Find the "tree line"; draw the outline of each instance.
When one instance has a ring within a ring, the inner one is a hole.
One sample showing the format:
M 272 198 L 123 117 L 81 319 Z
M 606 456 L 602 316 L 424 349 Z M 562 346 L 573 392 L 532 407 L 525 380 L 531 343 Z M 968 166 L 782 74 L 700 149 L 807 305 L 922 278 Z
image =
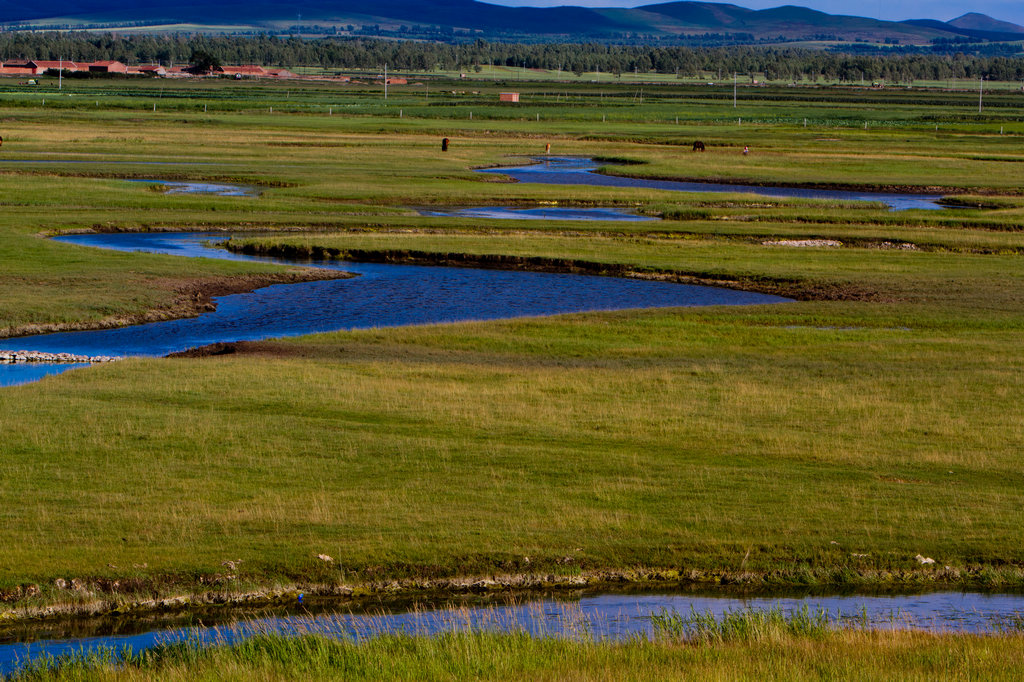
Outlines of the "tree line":
M 262 35 L 249 36 L 92 34 L 69 32 L 6 32 L 0 32 L 0 60 L 34 59 L 90 61 L 116 60 L 129 64 L 160 63 L 166 66 L 189 64 L 196 54 L 211 55 L 223 64 L 257 64 L 265 66 L 311 66 L 332 69 L 378 68 L 386 64 L 393 70 L 421 71 L 482 69 L 488 65 L 560 70 L 580 74 L 585 72 L 626 73 L 673 73 L 683 77 L 731 78 L 732 74 L 763 76 L 768 79 L 908 82 L 912 80 L 940 80 L 983 77 L 994 80 L 1024 80 L 1024 58 L 1017 56 L 984 56 L 968 54 L 855 54 L 777 46 L 702 47 L 599 44 L 532 44 L 477 41 L 463 43 L 423 42 L 331 37 L 308 39 Z

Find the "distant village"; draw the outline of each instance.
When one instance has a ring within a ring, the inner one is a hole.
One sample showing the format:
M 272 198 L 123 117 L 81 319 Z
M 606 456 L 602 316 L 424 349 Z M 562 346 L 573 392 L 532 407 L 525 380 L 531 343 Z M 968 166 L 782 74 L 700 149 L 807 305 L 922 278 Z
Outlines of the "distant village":
M 52 72 L 103 74 L 142 75 L 155 77 L 184 78 L 207 76 L 215 76 L 239 79 L 253 78 L 297 79 L 302 77 L 284 68 L 266 68 L 255 65 L 227 66 L 216 66 L 205 72 L 194 70 L 190 65 L 165 67 L 158 64 L 132 66 L 116 61 L 77 62 L 68 60 L 20 60 L 3 62 L 0 66 L 0 76 L 37 76 Z M 349 80 L 341 76 L 330 80 Z

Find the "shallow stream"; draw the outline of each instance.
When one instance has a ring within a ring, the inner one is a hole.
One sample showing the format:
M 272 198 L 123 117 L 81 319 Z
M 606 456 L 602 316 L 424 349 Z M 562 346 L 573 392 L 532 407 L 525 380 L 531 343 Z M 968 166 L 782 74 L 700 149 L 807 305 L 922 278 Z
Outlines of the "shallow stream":
M 255 186 L 229 183 L 219 183 L 199 181 L 178 181 L 154 179 L 130 179 L 129 182 L 143 183 L 164 188 L 164 194 L 197 194 L 236 197 L 255 197 L 259 195 L 259 191 Z
M 638 308 L 775 303 L 788 300 L 780 297 L 736 290 L 624 278 L 500 270 L 322 261 L 315 266 L 358 274 L 353 278 L 271 286 L 249 293 L 218 297 L 216 310 L 196 317 L 119 328 L 21 337 L 0 341 L 0 350 L 28 350 L 89 356 L 158 356 L 218 342 L 256 340 L 338 330 L 547 315 L 576 312 Z M 225 240 L 226 234 L 178 233 L 120 233 L 64 236 L 59 241 L 85 246 L 186 256 L 296 264 L 289 261 L 236 254 L 207 245 L 212 240 Z M 0 386 L 31 381 L 33 372 L 56 372 L 71 368 L 67 365 L 39 366 L 27 371 L 19 363 L 0 365 Z
M 606 175 L 594 172 L 603 165 L 616 165 L 578 157 L 545 157 L 534 163 L 522 166 L 484 169 L 480 172 L 506 175 L 520 182 L 621 187 L 634 187 L 686 192 L 741 193 L 782 198 L 803 198 L 882 202 L 892 210 L 925 209 L 943 209 L 938 202 L 942 197 L 937 195 L 847 191 L 778 186 L 758 186 L 701 182 L 686 182 L 635 178 Z
M 825 610 L 837 626 L 888 628 L 914 628 L 934 631 L 992 633 L 1024 626 L 1024 595 L 939 592 L 907 595 L 859 595 L 755 597 L 652 593 L 603 593 L 561 598 L 533 598 L 509 604 L 476 600 L 449 602 L 441 606 L 429 604 L 394 606 L 380 604 L 369 610 L 352 611 L 352 606 L 329 600 L 310 600 L 306 603 L 256 610 L 205 611 L 194 615 L 193 625 L 168 624 L 125 617 L 100 620 L 90 625 L 72 622 L 9 632 L 0 642 L 0 673 L 8 672 L 34 658 L 109 649 L 120 650 L 130 647 L 135 652 L 163 643 L 190 641 L 206 644 L 228 643 L 259 633 L 302 634 L 311 633 L 356 640 L 383 633 L 431 634 L 468 628 L 502 631 L 524 631 L 537 635 L 618 640 L 655 635 L 652 618 L 666 611 L 686 616 L 693 612 L 721 616 L 727 612 L 779 609 L 789 614 L 807 608 L 811 614 Z
M 444 209 L 438 208 L 420 209 L 421 215 L 430 216 L 472 217 L 490 219 L 511 219 L 586 221 L 598 220 L 603 221 L 652 221 L 658 218 L 640 215 L 621 209 L 603 207 L 583 208 L 546 206 L 528 208 L 493 206 Z

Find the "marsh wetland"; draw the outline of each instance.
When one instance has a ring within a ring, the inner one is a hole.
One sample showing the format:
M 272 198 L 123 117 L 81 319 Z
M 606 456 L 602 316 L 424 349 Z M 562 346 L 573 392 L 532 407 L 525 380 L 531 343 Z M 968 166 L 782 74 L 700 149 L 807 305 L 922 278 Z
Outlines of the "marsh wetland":
M 489 669 L 494 677 L 642 675 L 686 671 L 853 670 L 862 658 L 912 676 L 961 669 L 1009 679 L 1020 667 L 1018 591 L 1024 586 L 1022 485 L 1024 294 L 1019 93 L 1007 91 L 981 116 L 954 96 L 807 88 L 805 100 L 760 88 L 733 105 L 691 86 L 655 85 L 643 106 L 607 93 L 630 86 L 573 84 L 557 99 L 543 83 L 525 84 L 518 109 L 493 103 L 500 85 L 481 84 L 477 95 L 424 97 L 420 85 L 396 86 L 385 104 L 372 84 L 174 83 L 179 96 L 154 110 L 152 86 L 81 81 L 45 97 L 0 83 L 4 143 L 0 163 L 0 332 L 6 349 L 103 349 L 134 357 L 53 376 L 43 367 L 11 365 L 33 382 L 0 388 L 0 495 L 4 514 L 0 620 L 17 626 L 119 612 L 133 619 L 254 600 L 257 608 L 306 600 L 402 597 L 434 604 L 479 583 L 502 595 L 624 585 L 742 592 L 762 614 L 793 588 L 819 594 L 906 591 L 952 601 L 962 592 L 1009 595 L 999 634 L 891 632 L 886 656 L 876 628 L 816 630 L 798 615 L 744 616 L 747 636 L 693 642 L 694 632 L 724 632 L 731 618 L 722 611 L 678 642 L 599 642 L 470 631 L 428 638 L 390 631 L 356 643 L 264 634 L 233 646 L 163 648 L 109 669 L 97 658 L 30 674 L 77 680 L 93 675 L 184 676 L 198 664 L 211 678 L 234 666 L 283 678 L 319 655 L 350 661 L 356 680 L 385 659 L 409 679 L 443 677 L 424 661 L 447 660 L 450 673 Z M 514 170 L 550 142 L 567 165 L 587 182 L 538 183 Z M 728 191 L 671 191 L 675 181 L 726 184 Z M 765 186 L 835 191 L 829 195 L 771 196 Z M 164 192 L 172 183 L 259 191 Z M 141 350 L 130 343 L 143 329 L 164 330 Z M 196 331 L 213 319 L 226 320 L 216 336 Z M 268 322 L 258 334 L 241 330 L 254 316 Z M 894 192 L 927 203 L 893 207 Z M 221 345 L 174 357 L 154 357 L 211 343 Z M 304 308 L 277 295 L 297 291 Z

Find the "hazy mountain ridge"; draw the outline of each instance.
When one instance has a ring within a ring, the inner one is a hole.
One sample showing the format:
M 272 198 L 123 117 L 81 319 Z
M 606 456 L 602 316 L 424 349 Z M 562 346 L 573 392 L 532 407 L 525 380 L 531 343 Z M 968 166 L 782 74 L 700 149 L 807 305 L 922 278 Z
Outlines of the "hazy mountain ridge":
M 57 0 L 47 4 L 29 5 L 0 0 L 0 22 L 8 24 L 23 22 L 49 22 L 54 24 L 103 23 L 192 24 L 214 26 L 239 26 L 269 29 L 309 23 L 340 26 L 382 26 L 390 29 L 440 27 L 459 30 L 580 39 L 620 38 L 639 34 L 647 36 L 724 35 L 737 34 L 762 39 L 825 39 L 925 43 L 937 38 L 967 37 L 992 40 L 1024 39 L 1024 27 L 970 12 L 948 23 L 932 20 L 893 22 L 862 17 L 830 14 L 794 5 L 756 11 L 733 4 L 683 1 L 613 9 L 565 6 L 549 8 L 509 7 L 468 0 L 306 0 L 287 5 L 264 1 L 224 0 L 217 3 L 177 0 L 155 5 L 134 0 L 116 3 L 109 0 Z
M 1002 21 L 993 18 L 986 15 L 974 12 L 970 12 L 961 16 L 946 23 L 951 26 L 958 28 L 1001 33 L 1005 33 L 1024 34 L 1024 27 L 1014 23 Z

